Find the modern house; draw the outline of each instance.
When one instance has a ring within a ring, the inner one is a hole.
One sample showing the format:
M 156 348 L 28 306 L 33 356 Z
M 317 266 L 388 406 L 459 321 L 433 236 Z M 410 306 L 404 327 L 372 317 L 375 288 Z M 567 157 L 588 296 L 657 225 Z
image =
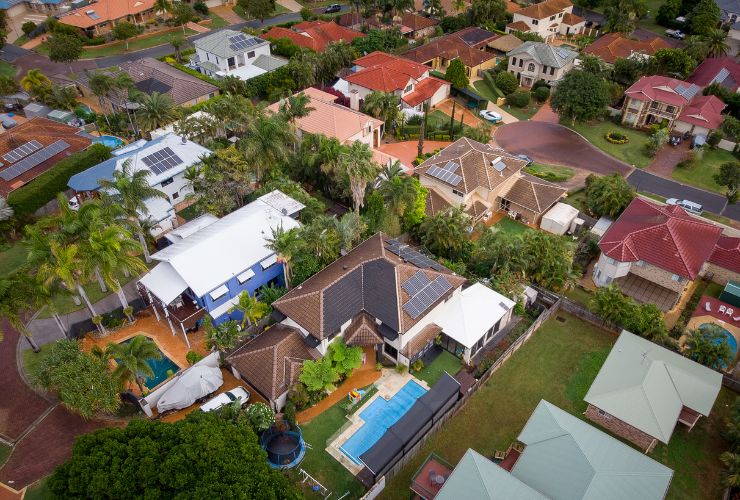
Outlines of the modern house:
M 466 28 L 466 29 L 437 38 L 423 45 L 414 48 L 403 54 L 403 58 L 425 65 L 434 70 L 444 73 L 453 60 L 458 59 L 465 65 L 467 78 L 480 76 L 481 72 L 492 68 L 498 63 L 496 53 L 487 50 L 487 44 L 501 36 L 479 28 Z
M 353 72 L 335 84 L 335 88 L 341 92 L 350 99 L 350 107 L 355 110 L 359 110 L 361 103 L 367 95 L 375 91 L 391 93 L 400 97 L 400 106 L 402 111 L 407 110 L 421 112 L 425 103 L 432 107 L 447 98 L 450 92 L 450 83 L 429 75 L 430 67 L 396 56 L 377 51 L 354 60 Z
M 112 158 L 72 176 L 68 182 L 68 186 L 75 191 L 79 200 L 98 196 L 101 179 L 113 180 L 113 172 L 121 169 L 124 162 L 130 161 L 135 171 L 142 170 L 150 172 L 147 178 L 149 185 L 164 193 L 167 198 L 151 198 L 146 201 L 148 216 L 157 225 L 151 232 L 156 236 L 176 227 L 175 205 L 184 201 L 186 196 L 194 191 L 185 176 L 185 172 L 188 168 L 201 162 L 202 157 L 211 155 L 211 151 L 195 143 L 171 133 L 151 141 L 140 140 L 126 147 L 116 150 Z
M 597 39 L 586 47 L 583 52 L 598 57 L 607 64 L 612 65 L 619 59 L 628 59 L 633 58 L 646 59 L 655 54 L 656 50 L 673 48 L 672 46 L 661 37 L 655 36 L 651 38 L 638 40 L 619 33 L 608 33 Z
M 292 229 L 300 225 L 294 217 L 303 209 L 303 205 L 279 191 L 274 191 L 219 219 L 212 216 L 196 219 L 178 228 L 179 233 L 172 243 L 151 256 L 159 262 L 151 271 L 142 277 L 137 286 L 141 296 L 156 314 L 158 320 L 168 322 L 173 334 L 180 330 L 189 346 L 186 332 L 196 327 L 206 312 L 216 325 L 231 319 L 242 320 L 242 313 L 238 311 L 231 312 L 242 292 L 259 295 L 259 288 L 273 285 L 281 287 L 284 283 L 283 265 L 277 260 L 275 252 L 269 249 L 266 240 L 276 228 Z
M 619 436 L 637 445 L 647 453 L 653 450 L 658 441 L 668 445 L 677 423 L 683 423 L 691 430 L 702 416 L 708 416 L 715 402 L 722 384 L 722 375 L 690 359 L 627 331 L 623 331 L 596 377 L 584 399 L 588 404 L 585 416 Z
M 737 92 L 740 88 L 740 65 L 734 57 L 725 56 L 721 57 L 707 58 L 699 64 L 687 81 L 689 83 L 697 85 L 703 89 L 711 84 L 716 83 L 727 89 L 731 92 Z
M 215 78 L 222 78 L 228 76 L 232 76 L 245 80 L 267 73 L 287 64 L 286 59 L 271 55 L 270 42 L 241 32 L 228 29 L 221 29 L 191 42 L 197 51 L 190 61 L 190 66 L 208 76 Z
M 464 498 L 483 500 L 601 500 L 607 498 L 614 500 L 661 500 L 666 496 L 673 474 L 672 470 L 545 400 L 541 400 L 514 443 L 500 463 L 495 463 L 472 449 L 468 450 L 435 496 L 435 500 L 458 500 Z
M 56 163 L 72 154 L 83 150 L 90 146 L 92 141 L 88 135 L 83 133 L 81 129 L 41 117 L 35 117 L 12 128 L 0 134 L 0 155 L 2 159 L 0 167 L 0 196 L 6 197 L 14 190 L 26 184 L 45 172 L 53 168 Z
M 508 71 L 517 77 L 520 84 L 525 87 L 532 87 L 537 81 L 542 80 L 551 85 L 555 84 L 568 72 L 573 68 L 578 54 L 571 50 L 561 47 L 557 47 L 546 43 L 527 41 L 507 53 L 508 61 Z
M 313 50 L 320 53 L 331 43 L 342 42 L 350 43 L 353 39 L 365 37 L 363 33 L 339 25 L 333 21 L 329 22 L 317 20 L 315 21 L 304 21 L 294 25 L 290 28 L 277 27 L 273 27 L 262 36 L 267 39 L 274 40 L 282 38 L 289 38 L 295 45 Z
M 414 173 L 428 190 L 426 213 L 431 216 L 448 207 L 462 205 L 474 222 L 487 220 L 494 212 L 505 211 L 511 217 L 530 224 L 539 224 L 541 217 L 567 193 L 564 188 L 521 172 L 526 162 L 505 152 L 504 150 L 463 137 L 444 149 L 415 168 Z
M 592 273 L 593 282 L 598 286 L 605 286 L 616 282 L 622 292 L 640 302 L 653 303 L 665 312 L 672 309 L 686 290 L 690 283 L 700 277 L 705 277 L 722 284 L 740 278 L 737 271 L 740 266 L 739 238 L 722 235 L 722 229 L 704 219 L 692 216 L 679 206 L 667 206 L 636 197 L 620 216 L 608 229 L 599 242 L 601 253 Z
M 60 23 L 78 28 L 90 35 L 99 35 L 111 31 L 114 25 L 119 22 L 126 21 L 139 25 L 144 23 L 155 16 L 155 0 L 138 0 L 134 1 L 110 0 L 100 0 L 60 15 L 58 18 Z
M 544 0 L 543 2 L 531 4 L 513 13 L 513 21 L 506 26 L 506 33 L 518 32 L 527 33 L 535 33 L 547 41 L 559 35 L 577 35 L 585 29 L 585 19 L 573 14 L 573 4 L 568 0 Z

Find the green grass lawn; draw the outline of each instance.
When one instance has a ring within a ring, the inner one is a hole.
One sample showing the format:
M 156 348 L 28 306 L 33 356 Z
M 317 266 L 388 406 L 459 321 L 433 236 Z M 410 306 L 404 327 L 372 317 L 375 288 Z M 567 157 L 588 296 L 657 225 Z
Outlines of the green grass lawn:
M 175 30 L 135 39 L 129 40 L 129 48 L 127 52 L 125 42 L 118 42 L 104 46 L 95 46 L 85 47 L 83 52 L 82 59 L 104 57 L 126 53 L 161 45 L 168 44 L 170 39 L 174 35 L 181 35 L 187 37 L 196 33 L 194 30 L 186 29 L 184 35 L 181 29 Z M 48 56 L 48 47 L 46 43 L 43 43 L 33 50 Z
M 0 76 L 4 76 L 15 77 L 17 72 L 17 68 L 12 64 L 5 61 L 0 61 Z
M 224 27 L 229 25 L 229 22 L 212 12 L 211 11 L 208 15 L 212 22 L 208 27 L 211 29 L 215 29 Z
M 427 118 L 428 122 L 428 129 L 430 130 L 434 129 L 444 133 L 450 132 L 449 131 L 450 116 L 444 113 L 440 110 L 436 110 L 428 114 Z M 459 120 L 460 114 L 458 105 L 458 110 L 456 110 L 456 115 L 455 122 L 456 126 L 459 125 Z M 463 130 L 466 131 L 471 130 L 475 128 L 463 123 Z M 472 112 L 475 114 L 478 112 Z M 483 123 L 482 119 L 480 123 Z
M 551 182 L 563 182 L 569 180 L 575 175 L 575 171 L 571 168 L 561 166 L 533 163 L 523 169 L 525 172 Z
M 460 360 L 455 356 L 447 351 L 443 350 L 441 354 L 429 365 L 424 367 L 421 371 L 412 373 L 415 377 L 425 381 L 431 388 L 436 383 L 445 371 L 453 376 L 457 373 L 462 365 Z
M 509 233 L 522 233 L 530 229 L 529 227 L 517 221 L 511 219 L 507 217 L 505 217 L 491 227 L 495 228 L 498 231 Z
M 577 123 L 574 127 L 569 123 L 562 123 L 583 136 L 592 144 L 607 153 L 627 163 L 640 168 L 647 166 L 653 160 L 644 153 L 644 147 L 649 137 L 641 131 L 621 126 L 609 121 L 605 122 L 599 122 Z M 609 143 L 605 138 L 605 134 L 615 131 L 625 135 L 630 141 L 625 144 L 615 144 Z
M 586 212 L 586 207 L 585 203 L 586 199 L 585 187 L 571 192 L 568 192 L 566 197 L 562 201 L 567 204 L 573 206 L 581 211 Z
M 306 425 L 301 426 L 303 437 L 306 443 L 310 444 L 312 449 L 306 451 L 301 467 L 332 492 L 332 498 L 339 498 L 349 490 L 351 498 L 358 498 L 362 496 L 365 490 L 362 484 L 346 469 L 326 451 L 327 441 L 341 426 L 347 422 L 345 410 L 340 407 L 339 402 Z
M 454 465 L 471 446 L 486 456 L 492 456 L 494 451 L 506 449 L 519 433 L 539 401 L 545 399 L 580 418 L 586 407 L 583 398 L 615 341 L 616 337 L 561 311 L 558 316 L 565 318 L 565 323 L 552 319 L 545 323 L 537 334 L 504 364 L 478 392 L 473 395 L 464 408 L 439 431 L 432 436 L 418 455 L 389 481 L 381 497 L 387 499 L 408 498 L 409 479 L 432 450 Z M 721 497 L 719 478 L 720 464 L 717 457 L 724 446 L 718 432 L 730 408 L 726 406 L 735 395 L 723 389 L 710 417 L 702 420 L 689 434 L 683 426 L 678 426 L 668 447 L 659 446 L 650 456 L 664 463 L 676 471 L 668 495 L 669 499 L 713 499 Z
M 540 108 L 543 104 L 536 103 L 533 99 L 528 106 L 524 108 L 519 108 L 506 104 L 501 108 L 503 109 L 521 121 L 525 121 L 530 119 Z
M 473 90 L 479 94 L 486 99 L 495 104 L 498 97 L 494 91 L 490 86 L 485 80 L 478 80 L 472 84 Z
M 733 153 L 720 149 L 714 149 L 705 151 L 701 160 L 697 161 L 693 167 L 687 168 L 676 167 L 672 173 L 672 178 L 680 182 L 694 186 L 703 189 L 721 194 L 725 194 L 726 188 L 719 185 L 714 181 L 713 176 L 718 173 L 721 165 L 727 162 L 738 161 Z
M 29 40 L 28 36 L 24 34 L 17 39 L 12 43 L 14 44 L 12 45 L 21 46 L 28 42 Z
M 195 218 L 200 215 L 196 209 L 196 205 L 193 204 L 177 212 L 177 215 L 181 217 L 187 221 L 189 221 Z
M 27 488 L 24 498 L 24 500 L 47 500 L 52 498 L 52 494 L 48 486 L 48 476 L 43 478 Z
M 49 344 L 40 345 L 40 352 L 34 353 L 32 349 L 24 349 L 22 352 L 23 367 L 30 381 L 35 384 L 36 376 L 40 364 L 45 355 L 49 352 Z
M 719 296 L 724 289 L 724 286 L 714 282 L 710 282 L 704 291 L 704 294 L 712 297 L 719 298 Z
M 588 307 L 593 294 L 585 289 L 575 285 L 572 289 L 564 293 L 566 297 L 584 306 Z
M 0 277 L 4 277 L 9 275 L 26 263 L 27 255 L 27 250 L 20 242 L 16 242 L 15 244 L 0 252 Z
M 3 443 L 0 442 L 0 467 L 5 464 L 5 463 L 10 455 L 12 450 L 12 447 Z
M 659 7 L 664 3 L 664 0 L 645 0 L 645 5 L 649 12 L 644 18 L 637 21 L 637 26 L 644 29 L 654 32 L 654 33 L 664 35 L 666 28 L 658 25 L 655 20 L 657 16 Z

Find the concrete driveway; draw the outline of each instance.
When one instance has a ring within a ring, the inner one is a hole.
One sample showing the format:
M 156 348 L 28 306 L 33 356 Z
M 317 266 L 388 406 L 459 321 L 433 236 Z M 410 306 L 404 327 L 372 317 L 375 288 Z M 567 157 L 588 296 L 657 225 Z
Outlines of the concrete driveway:
M 506 124 L 518 122 L 519 120 L 515 117 L 492 102 L 490 100 L 488 103 L 487 110 L 496 112 L 502 116 L 503 124 Z

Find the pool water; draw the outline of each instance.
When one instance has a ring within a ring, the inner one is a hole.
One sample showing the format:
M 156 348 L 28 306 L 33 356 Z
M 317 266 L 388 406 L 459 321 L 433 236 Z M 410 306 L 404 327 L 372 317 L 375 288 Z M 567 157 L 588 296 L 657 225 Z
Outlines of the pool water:
M 388 401 L 381 397 L 376 398 L 370 405 L 361 412 L 360 416 L 365 423 L 340 447 L 341 451 L 356 464 L 361 465 L 359 457 L 369 449 L 384 435 L 388 428 L 398 421 L 427 390 L 414 381 L 409 381 Z
M 167 372 L 171 370 L 172 374 L 176 373 L 180 370 L 179 366 L 158 349 L 162 357 L 158 359 L 149 359 L 145 362 L 152 368 L 153 373 L 153 377 L 144 377 L 144 385 L 151 390 L 169 377 Z M 129 344 L 134 339 L 129 339 L 121 343 Z
M 722 331 L 726 339 L 720 339 L 714 341 L 718 343 L 725 340 L 729 346 L 732 354 L 732 359 L 734 360 L 737 354 L 738 344 L 737 340 L 732 333 L 727 330 L 723 328 L 719 327 Z M 699 329 L 703 329 L 710 325 L 717 326 L 711 323 L 707 323 L 700 325 Z M 719 368 L 726 368 L 726 364 L 722 363 L 722 366 Z
M 123 140 L 117 137 L 108 135 L 103 135 L 98 138 L 95 142 L 100 143 L 112 149 L 119 147 L 123 144 Z

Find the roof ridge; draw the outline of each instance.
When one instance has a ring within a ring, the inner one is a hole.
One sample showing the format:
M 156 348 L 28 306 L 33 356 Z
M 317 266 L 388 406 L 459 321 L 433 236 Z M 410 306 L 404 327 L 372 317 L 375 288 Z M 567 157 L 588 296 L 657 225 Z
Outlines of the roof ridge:
M 646 372 L 639 387 L 641 392 L 644 397 L 651 414 L 653 418 L 657 428 L 663 438 L 666 439 L 666 436 L 664 435 L 663 430 L 660 426 L 660 423 L 654 410 L 650 399 L 646 393 L 644 389 L 644 382 L 646 377 L 649 372 L 649 368 L 653 366 L 653 363 L 660 363 L 663 367 L 673 387 L 678 395 L 678 391 L 666 367 L 666 363 L 661 360 L 651 360 L 651 365 Z M 681 400 L 680 395 L 679 396 L 679 400 Z

